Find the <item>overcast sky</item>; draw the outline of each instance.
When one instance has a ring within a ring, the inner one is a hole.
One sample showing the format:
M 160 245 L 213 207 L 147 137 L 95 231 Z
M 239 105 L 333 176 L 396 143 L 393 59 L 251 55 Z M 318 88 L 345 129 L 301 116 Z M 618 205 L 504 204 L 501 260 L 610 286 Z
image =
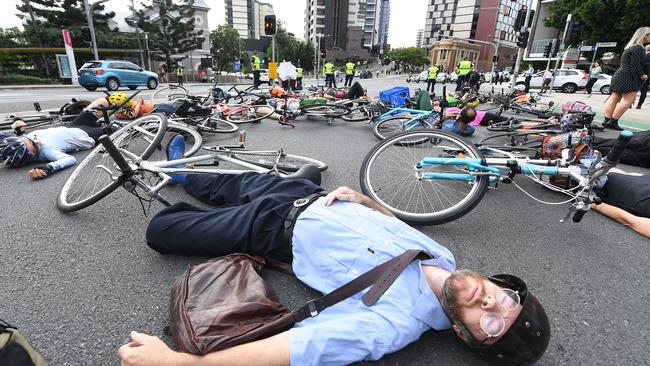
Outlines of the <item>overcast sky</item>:
M 391 0 L 391 12 L 388 41 L 392 48 L 414 46 L 417 33 L 417 30 L 424 27 L 427 0 Z M 273 5 L 277 17 L 287 25 L 288 30 L 300 38 L 304 38 L 304 18 L 305 0 L 265 0 Z M 18 13 L 15 7 L 21 0 L 1 0 L 8 12 L 0 12 L 0 27 L 6 28 L 21 25 L 21 20 L 14 14 Z M 224 0 L 204 0 L 211 8 L 209 15 L 209 23 L 211 28 L 215 28 L 217 25 L 225 23 Z M 128 7 L 132 0 L 110 0 L 104 4 L 108 10 L 124 14 L 129 12 Z M 141 1 L 135 1 L 136 8 L 141 8 Z M 89 0 L 90 4 L 95 0 Z

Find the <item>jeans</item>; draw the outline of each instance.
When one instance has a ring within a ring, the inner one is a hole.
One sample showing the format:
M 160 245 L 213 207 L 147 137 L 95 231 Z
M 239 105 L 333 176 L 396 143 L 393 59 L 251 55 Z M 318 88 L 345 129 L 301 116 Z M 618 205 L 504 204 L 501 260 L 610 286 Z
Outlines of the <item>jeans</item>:
M 345 82 L 344 86 L 351 86 L 352 84 L 353 79 L 354 75 L 352 74 L 346 74 L 345 78 Z
M 427 91 L 435 95 L 435 88 L 436 80 L 435 78 L 433 79 L 428 79 L 427 82 Z

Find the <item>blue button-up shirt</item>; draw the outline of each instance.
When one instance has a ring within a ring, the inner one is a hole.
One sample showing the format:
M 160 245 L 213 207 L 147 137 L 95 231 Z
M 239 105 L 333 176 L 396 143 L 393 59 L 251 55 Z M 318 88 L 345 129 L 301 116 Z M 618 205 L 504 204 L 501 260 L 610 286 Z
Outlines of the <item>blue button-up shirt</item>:
M 57 127 L 33 131 L 26 135 L 33 140 L 37 137 L 40 142 L 39 152 L 34 158 L 35 161 L 47 161 L 54 171 L 62 169 L 75 164 L 77 159 L 66 153 L 90 149 L 95 146 L 95 141 L 84 131 L 78 128 L 66 127 Z
M 387 354 L 399 350 L 420 337 L 422 333 L 432 328 L 439 330 L 448 329 L 451 325 L 422 271 L 421 264 L 438 266 L 450 271 L 455 271 L 455 261 L 451 252 L 420 232 L 412 228 L 398 219 L 386 216 L 377 211 L 358 204 L 338 201 L 329 207 L 323 205 L 324 198 L 320 198 L 299 215 L 293 234 L 293 270 L 298 278 L 307 285 L 323 293 L 330 292 L 378 265 L 410 249 L 423 249 L 432 254 L 436 259 L 412 262 L 373 306 L 366 306 L 360 301 L 364 291 L 325 310 L 316 317 L 305 319 L 289 331 L 291 365 L 341 365 L 363 360 L 376 360 Z

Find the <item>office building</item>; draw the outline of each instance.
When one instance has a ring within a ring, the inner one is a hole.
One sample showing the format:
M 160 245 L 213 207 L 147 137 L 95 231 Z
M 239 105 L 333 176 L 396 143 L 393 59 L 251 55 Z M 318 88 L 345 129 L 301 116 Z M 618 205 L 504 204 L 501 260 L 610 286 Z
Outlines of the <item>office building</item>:
M 239 33 L 241 38 L 250 39 L 260 39 L 264 34 L 264 16 L 274 14 L 273 6 L 271 4 L 256 0 L 225 0 L 225 10 L 227 23 L 236 29 Z
M 424 30 L 423 29 L 419 29 L 417 33 L 416 40 L 416 46 L 417 48 L 421 48 L 423 45 L 423 34 Z

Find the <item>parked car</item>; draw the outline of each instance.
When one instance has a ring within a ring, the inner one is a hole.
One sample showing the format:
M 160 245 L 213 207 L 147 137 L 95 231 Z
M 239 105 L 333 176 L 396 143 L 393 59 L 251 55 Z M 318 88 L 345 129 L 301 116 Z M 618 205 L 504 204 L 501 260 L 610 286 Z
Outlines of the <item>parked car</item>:
M 611 81 L 611 75 L 605 74 L 598 74 L 598 79 L 592 88 L 592 91 L 598 91 L 602 94 L 607 94 L 607 95 L 611 93 L 610 89 Z
M 411 74 L 408 76 L 406 81 L 409 82 L 413 82 L 417 83 L 422 82 L 426 82 L 428 78 L 428 71 L 422 71 L 421 73 L 417 74 Z
M 417 81 L 419 75 L 417 74 L 409 74 L 406 79 L 406 82 L 416 82 L 416 79 Z
M 158 75 L 156 73 L 144 70 L 135 64 L 127 61 L 111 60 L 93 60 L 83 64 L 79 71 L 79 84 L 88 90 L 93 91 L 100 87 L 104 86 L 111 91 L 117 90 L 121 86 L 126 86 L 133 91 L 139 86 L 146 86 L 150 89 L 155 89 L 159 83 Z
M 260 82 L 264 83 L 268 83 L 269 86 L 272 85 L 272 82 L 269 77 L 268 70 L 269 69 L 260 69 Z
M 560 90 L 564 93 L 572 94 L 579 90 L 584 89 L 588 80 L 588 75 L 583 70 L 575 69 L 558 69 L 552 86 L 554 90 Z M 540 71 L 533 76 L 530 82 L 530 88 L 541 88 L 543 81 L 543 77 L 544 71 Z M 516 85 L 525 85 L 525 78 L 523 75 L 516 78 Z
M 439 72 L 437 75 L 436 80 L 438 83 L 446 83 L 450 82 L 449 76 L 447 73 L 443 72 Z

